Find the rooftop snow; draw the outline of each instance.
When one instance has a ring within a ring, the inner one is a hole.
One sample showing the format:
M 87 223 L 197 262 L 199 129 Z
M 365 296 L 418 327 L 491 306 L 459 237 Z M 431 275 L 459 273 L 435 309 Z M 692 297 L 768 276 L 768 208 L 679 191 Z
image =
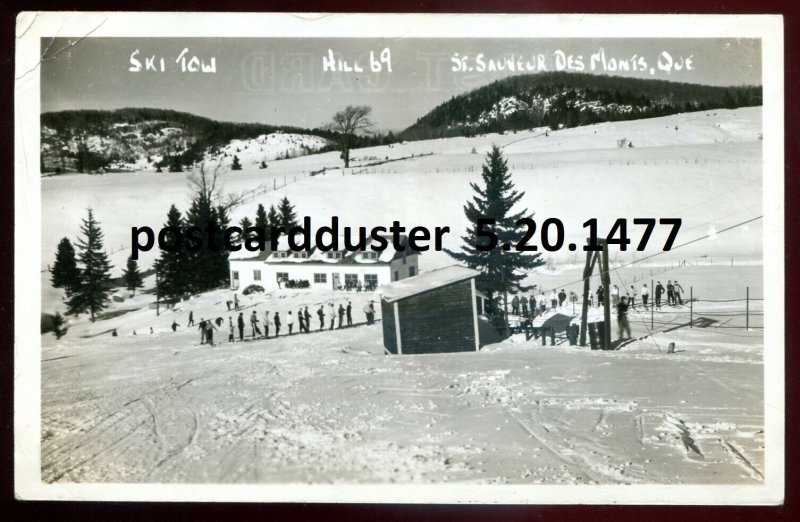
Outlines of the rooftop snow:
M 419 275 L 398 281 L 383 286 L 378 290 L 382 293 L 383 299 L 390 303 L 409 297 L 423 293 L 430 290 L 476 277 L 481 272 L 458 265 L 452 265 L 447 267 L 426 272 Z

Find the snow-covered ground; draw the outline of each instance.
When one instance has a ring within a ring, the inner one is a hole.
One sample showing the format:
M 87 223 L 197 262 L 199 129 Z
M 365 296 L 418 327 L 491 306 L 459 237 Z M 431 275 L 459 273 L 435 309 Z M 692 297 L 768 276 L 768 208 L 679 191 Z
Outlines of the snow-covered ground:
M 381 324 L 364 325 L 363 306 L 378 294 L 286 290 L 241 298 L 246 318 L 253 310 L 286 313 L 308 305 L 314 327 L 319 304 L 353 302 L 354 328 L 282 337 L 229 344 L 225 325 L 214 348 L 199 344 L 199 332 L 186 326 L 190 309 L 198 319 L 235 316 L 225 308 L 232 292 L 222 290 L 197 296 L 157 316 L 149 293 L 115 303 L 100 320 L 73 319 L 64 339 L 42 335 L 42 476 L 45 481 L 275 482 L 662 483 L 748 483 L 760 481 L 764 470 L 762 301 L 750 301 L 750 330 L 743 328 L 746 286 L 752 299 L 764 297 L 760 224 L 755 223 L 612 273 L 612 283 L 623 287 L 676 279 L 699 300 L 691 306 L 630 313 L 635 341 L 612 353 L 560 344 L 551 348 L 521 334 L 473 353 L 397 357 L 384 355 Z M 414 142 L 354 151 L 353 168 L 310 177 L 309 172 L 341 165 L 336 152 L 273 162 L 265 171 L 249 166 L 226 175 L 226 190 L 236 192 L 260 186 L 278 187 L 236 209 L 233 220 L 253 215 L 259 201 L 268 206 L 287 194 L 300 215 L 325 224 L 335 214 L 349 226 L 403 225 L 452 226 L 444 245 L 456 249 L 466 224 L 461 209 L 492 142 L 502 146 L 518 188 L 527 192 L 524 203 L 540 219 L 556 216 L 565 222 L 567 241 L 583 242 L 582 222 L 594 216 L 605 229 L 618 217 L 683 217 L 680 243 L 761 214 L 761 108 L 751 108 L 615 123 L 544 133 L 539 129 L 524 133 Z M 189 200 L 183 174 L 124 173 L 100 176 L 62 176 L 42 180 L 43 227 L 42 268 L 51 263 L 60 237 L 76 237 L 86 206 L 93 206 L 119 273 L 128 253 L 131 226 L 161 227 L 171 202 L 185 210 Z M 582 253 L 550 255 L 561 264 L 529 274 L 528 282 L 544 289 L 580 290 Z M 49 288 L 43 271 L 43 312 L 59 309 L 59 293 Z M 421 271 L 451 263 L 444 253 L 422 253 Z M 656 234 L 640 257 L 660 250 L 664 234 Z M 409 158 L 367 167 L 361 165 L 385 158 Z M 615 148 L 621 137 L 634 142 L 634 148 Z M 715 321 L 689 328 L 687 323 L 700 317 Z M 615 257 L 615 266 L 633 259 L 630 252 Z M 141 261 L 146 269 L 156 257 L 153 251 Z M 677 353 L 665 354 L 672 341 Z

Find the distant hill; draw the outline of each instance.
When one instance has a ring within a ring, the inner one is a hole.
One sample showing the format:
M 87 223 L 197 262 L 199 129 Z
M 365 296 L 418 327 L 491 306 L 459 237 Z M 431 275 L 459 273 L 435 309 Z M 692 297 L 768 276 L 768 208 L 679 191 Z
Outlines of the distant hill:
M 240 160 L 243 165 L 325 151 L 335 148 L 335 134 L 323 129 L 308 129 L 260 124 L 221 122 L 187 113 L 169 110 L 145 108 L 125 108 L 111 111 L 83 110 L 49 112 L 41 114 L 41 149 L 42 173 L 153 170 L 182 170 L 208 156 L 220 156 L 231 162 L 234 154 L 250 149 Z
M 662 116 L 683 112 L 762 105 L 762 90 L 759 86 L 721 87 L 655 80 L 561 72 L 550 72 L 509 77 L 452 98 L 436 107 L 400 134 L 402 139 L 412 140 L 454 136 L 468 136 L 478 133 L 499 132 L 537 127 L 571 127 L 607 121 L 638 119 Z

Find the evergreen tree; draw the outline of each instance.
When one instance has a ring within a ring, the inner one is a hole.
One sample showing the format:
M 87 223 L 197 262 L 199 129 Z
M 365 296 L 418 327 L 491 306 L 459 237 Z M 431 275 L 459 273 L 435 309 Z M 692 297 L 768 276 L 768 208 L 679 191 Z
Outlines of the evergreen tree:
M 231 167 L 232 170 L 241 170 L 242 166 L 237 155 L 234 155 L 233 161 Z
M 179 248 L 161 249 L 161 254 L 155 265 L 157 276 L 157 290 L 159 298 L 167 302 L 177 302 L 188 292 L 188 281 L 187 272 L 190 268 L 187 261 L 188 257 L 185 245 L 181 244 Z M 180 212 L 173 203 L 169 211 L 164 228 L 170 227 L 182 231 L 186 227 Z M 168 240 L 170 246 L 176 246 L 176 238 L 171 236 Z
M 51 282 L 54 288 L 63 288 L 68 298 L 78 287 L 80 279 L 80 271 L 77 265 L 74 248 L 68 238 L 63 238 L 58 245 L 55 262 L 51 271 Z
M 251 236 L 252 235 L 248 233 L 247 229 L 253 226 L 252 221 L 251 223 L 250 219 L 246 216 L 241 219 L 241 220 L 239 225 L 242 230 L 242 238 L 246 238 Z
M 78 258 L 82 266 L 78 286 L 69 299 L 68 304 L 68 313 L 75 315 L 89 311 L 92 322 L 94 321 L 96 314 L 105 309 L 109 301 L 110 275 L 111 266 L 103 248 L 103 235 L 98 222 L 94 220 L 93 212 L 89 208 L 87 219 L 84 219 L 81 228 L 84 238 L 78 241 L 79 254 Z
M 265 230 L 267 235 L 269 234 L 268 228 L 269 224 L 268 217 L 265 208 L 263 204 L 259 204 L 256 212 L 255 223 L 255 227 L 260 228 Z
M 280 201 L 278 210 L 279 216 L 279 226 L 283 227 L 287 231 L 293 227 L 298 226 L 297 217 L 293 207 L 285 195 L 281 201 Z
M 138 262 L 129 256 L 127 262 L 126 268 L 123 272 L 123 277 L 127 289 L 135 294 L 136 289 L 144 287 L 142 276 L 138 268 Z
M 525 193 L 515 190 L 506 162 L 497 146 L 493 146 L 491 151 L 487 154 L 486 163 L 482 168 L 483 187 L 475 183 L 470 184 L 476 194 L 464 207 L 464 212 L 471 225 L 462 239 L 464 243 L 460 253 L 444 249 L 450 256 L 472 268 L 483 272 L 477 279 L 478 288 L 491 298 L 496 294 L 516 288 L 528 290 L 519 283 L 527 276 L 525 272 L 544 264 L 540 253 L 518 252 L 514 247 L 522 238 L 527 227 L 517 227 L 516 222 L 521 218 L 534 216 L 525 209 L 515 213 L 511 210 L 523 197 Z M 484 230 L 493 232 L 498 240 L 497 247 L 487 252 L 478 250 L 475 246 L 486 244 L 486 238 L 477 235 L 477 220 L 481 218 L 493 218 L 496 223 L 492 226 L 484 226 Z M 511 250 L 505 252 L 502 247 L 506 244 L 511 245 Z
M 183 172 L 183 168 L 179 158 L 177 156 L 173 156 L 170 160 L 169 165 L 169 169 L 168 167 L 169 172 Z
M 53 317 L 52 323 L 54 330 L 54 334 L 58 340 L 66 333 L 66 329 L 62 327 L 65 325 L 65 321 L 62 315 L 57 311 Z

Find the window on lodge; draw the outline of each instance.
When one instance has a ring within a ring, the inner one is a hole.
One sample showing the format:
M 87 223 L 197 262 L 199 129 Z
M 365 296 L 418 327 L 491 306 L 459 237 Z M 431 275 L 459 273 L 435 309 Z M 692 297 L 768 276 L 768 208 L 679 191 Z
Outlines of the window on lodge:
M 399 271 L 395 270 L 397 271 L 394 271 L 394 281 L 398 281 L 399 279 Z
M 365 284 L 368 286 L 376 287 L 378 283 L 378 278 L 377 274 L 365 274 L 364 279 Z
M 276 258 L 281 259 L 287 258 L 288 256 L 288 252 L 282 251 L 276 251 L 274 254 Z
M 301 252 L 294 252 L 293 257 L 299 259 L 307 259 L 308 257 L 308 252 L 303 251 Z
M 259 269 L 254 269 L 253 273 L 253 277 L 254 281 L 261 281 L 261 270 Z
M 378 253 L 374 251 L 367 251 L 362 253 L 362 259 L 371 260 L 377 260 L 378 258 Z
M 349 286 L 353 286 L 357 285 L 358 281 L 358 275 L 356 274 L 344 274 L 344 279 L 346 287 Z
M 342 257 L 342 252 L 332 251 L 327 253 L 327 258 L 330 259 L 341 259 Z
M 413 266 L 409 266 L 409 277 L 414 277 L 416 274 L 416 267 L 412 265 Z
M 276 275 L 276 279 L 279 281 L 283 280 L 287 280 L 289 279 L 288 272 L 277 272 Z
M 314 283 L 326 283 L 327 281 L 327 275 L 324 273 L 315 273 L 314 276 Z

